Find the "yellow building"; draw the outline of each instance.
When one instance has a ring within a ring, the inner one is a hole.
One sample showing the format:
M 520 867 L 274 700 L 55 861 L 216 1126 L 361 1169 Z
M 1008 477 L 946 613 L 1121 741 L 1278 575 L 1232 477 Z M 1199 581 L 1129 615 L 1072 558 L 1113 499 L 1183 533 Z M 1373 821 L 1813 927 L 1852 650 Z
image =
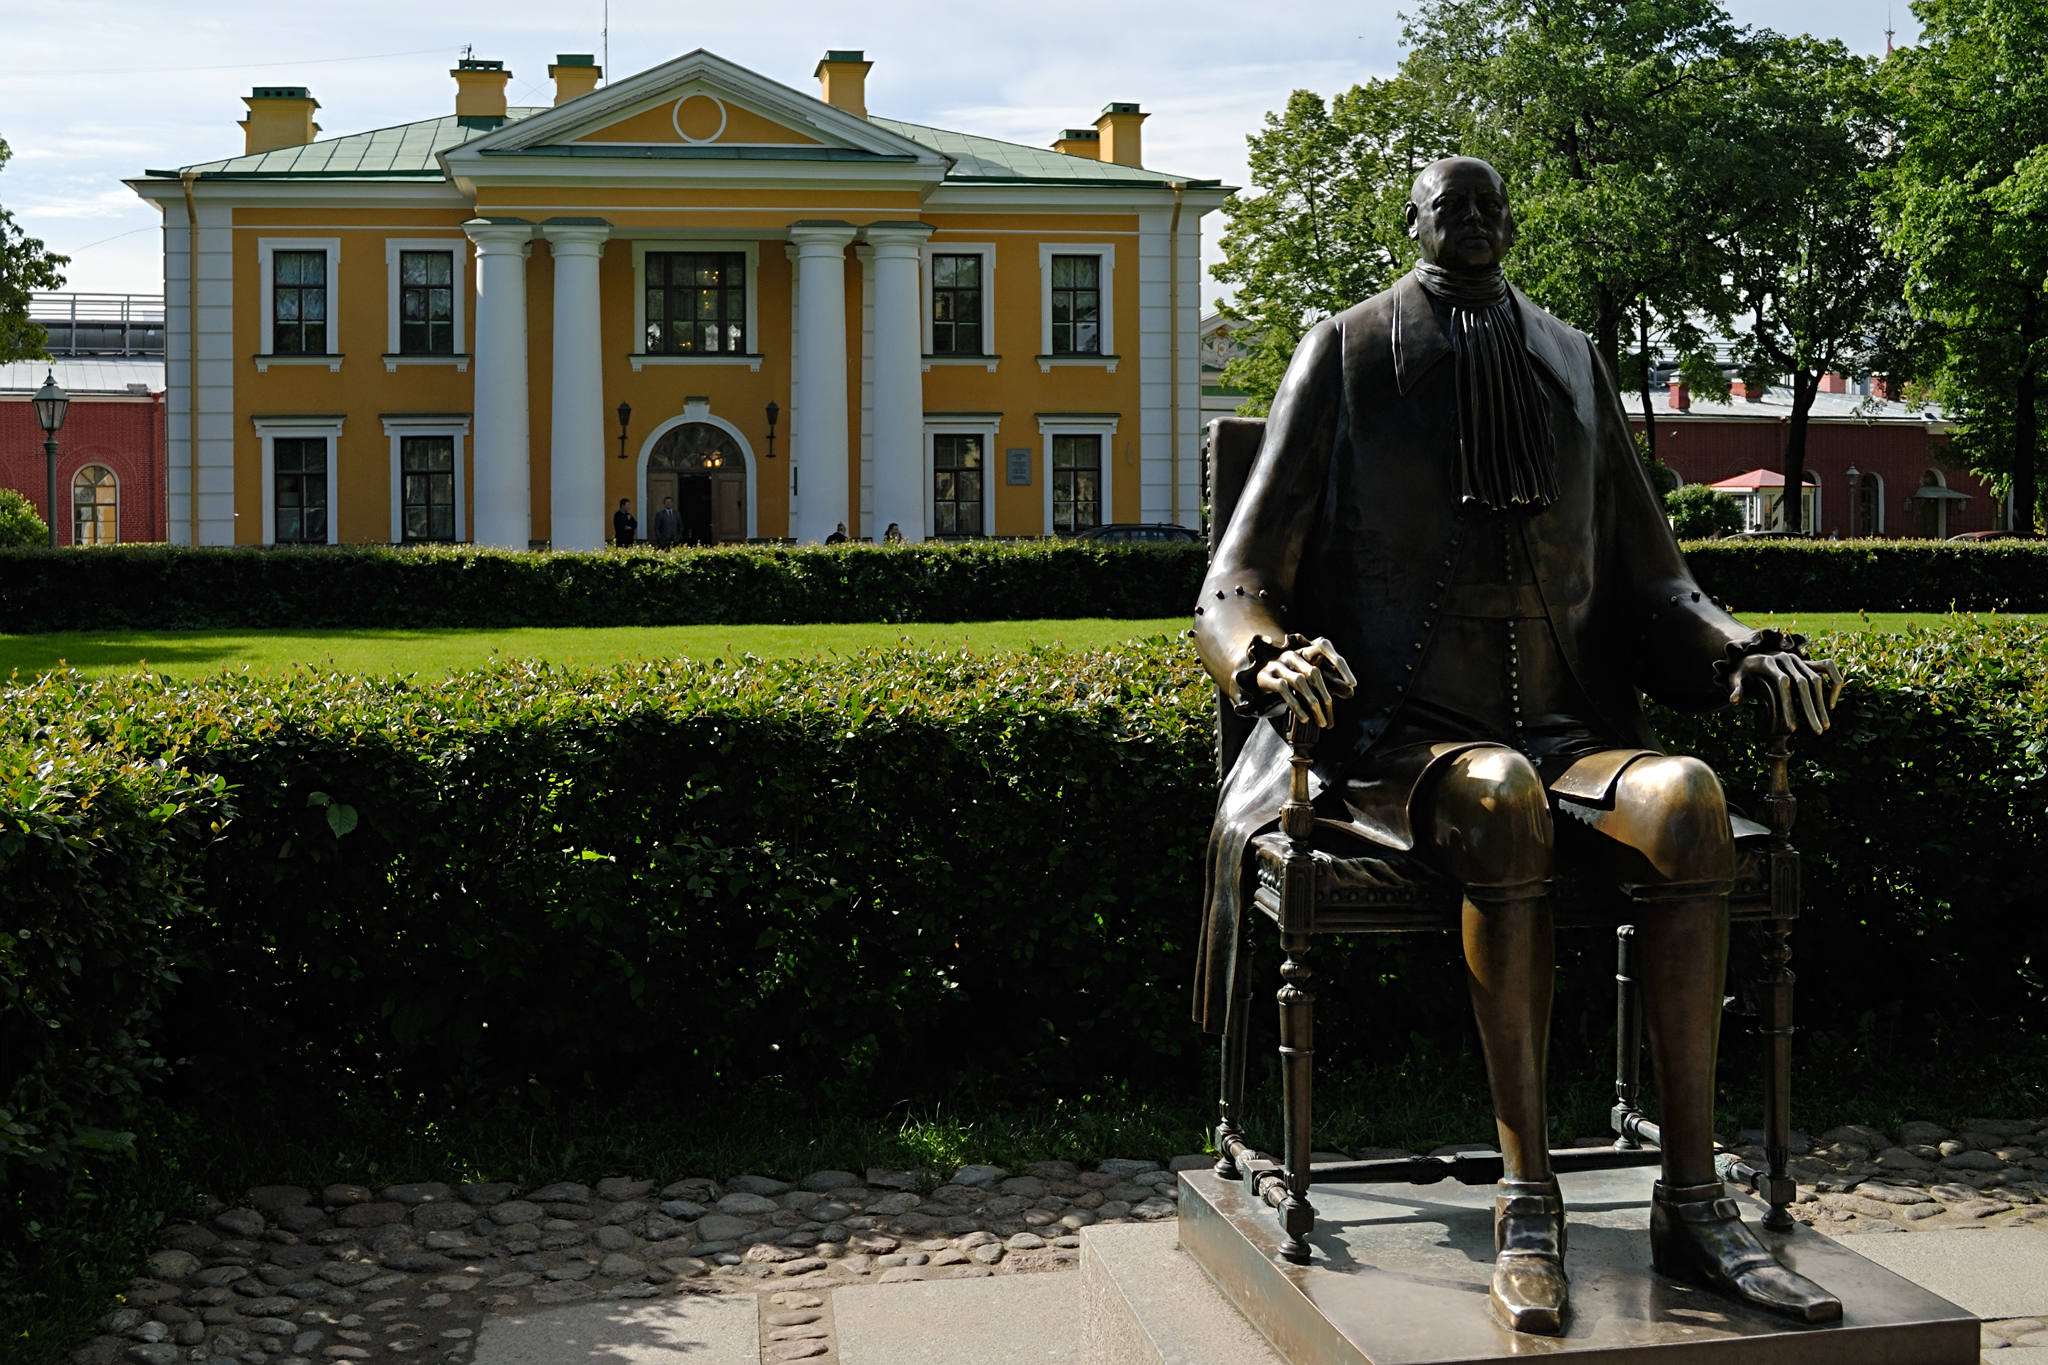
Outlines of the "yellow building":
M 816 99 L 700 50 L 607 86 L 587 55 L 558 58 L 552 108 L 508 108 L 502 63 L 463 60 L 450 116 L 317 141 L 316 103 L 303 87 L 257 87 L 247 101 L 246 154 L 129 181 L 165 213 L 171 539 L 184 544 L 451 542 L 580 549 L 602 545 L 625 498 L 647 539 L 667 498 L 683 540 L 824 539 L 843 524 L 852 537 L 1043 536 L 1114 522 L 1198 522 L 1200 223 L 1231 191 L 1142 167 L 1140 109 L 1119 102 L 1047 151 L 868 115 L 861 52 L 827 53 Z

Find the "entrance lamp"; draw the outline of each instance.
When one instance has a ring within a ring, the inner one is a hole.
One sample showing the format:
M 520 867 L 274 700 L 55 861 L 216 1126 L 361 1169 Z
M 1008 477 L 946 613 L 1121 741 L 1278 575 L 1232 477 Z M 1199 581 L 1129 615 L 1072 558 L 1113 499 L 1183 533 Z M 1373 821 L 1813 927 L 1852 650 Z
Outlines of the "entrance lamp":
M 620 426 L 619 437 L 620 450 L 618 458 L 624 461 L 627 457 L 626 452 L 627 431 L 632 410 L 629 402 L 623 400 L 617 407 L 616 412 Z
M 779 405 L 772 400 L 767 403 L 765 412 L 768 427 L 766 459 L 774 459 L 774 452 L 775 429 L 779 417 L 780 411 Z
M 54 371 L 46 371 L 46 380 L 32 400 L 39 426 L 45 433 L 44 450 L 47 467 L 47 492 L 48 542 L 50 549 L 57 546 L 57 529 L 56 504 L 58 447 L 56 435 L 63 425 L 68 410 L 69 396 L 54 380 Z

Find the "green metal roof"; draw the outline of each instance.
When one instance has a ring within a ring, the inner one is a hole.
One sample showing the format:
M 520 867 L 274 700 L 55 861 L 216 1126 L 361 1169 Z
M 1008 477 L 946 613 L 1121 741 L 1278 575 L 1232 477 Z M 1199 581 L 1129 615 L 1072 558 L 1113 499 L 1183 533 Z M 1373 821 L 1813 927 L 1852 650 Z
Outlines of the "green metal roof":
M 1162 186 L 1182 178 L 1172 174 L 1064 154 L 1005 141 L 872 116 L 869 122 L 951 157 L 955 163 L 946 178 L 951 183 L 1054 183 L 1074 185 Z M 1218 184 L 1214 181 L 1190 181 L 1205 188 Z
M 248 177 L 384 179 L 443 179 L 437 155 L 481 135 L 484 130 L 460 126 L 454 113 L 443 117 L 319 141 L 300 146 L 183 167 L 209 177 L 237 178 Z M 506 122 L 515 122 L 543 111 L 543 107 L 511 107 Z M 149 176 L 176 176 L 181 172 L 150 170 Z
M 483 130 L 462 126 L 453 115 L 338 137 L 296 147 L 187 166 L 208 178 L 366 179 L 440 180 L 444 175 L 436 156 L 480 136 Z M 1163 186 L 1179 177 L 1163 172 L 1114 164 L 979 136 L 875 117 L 870 122 L 954 160 L 947 182 L 985 184 L 1045 183 L 1078 186 Z M 844 148 L 650 148 L 579 145 L 508 150 L 504 155 L 692 159 L 791 159 L 841 161 L 892 161 L 898 158 Z M 515 122 L 544 111 L 541 107 L 509 108 L 507 122 Z M 176 177 L 180 170 L 149 170 L 148 176 Z M 1212 188 L 1218 181 L 1189 181 L 1193 185 Z

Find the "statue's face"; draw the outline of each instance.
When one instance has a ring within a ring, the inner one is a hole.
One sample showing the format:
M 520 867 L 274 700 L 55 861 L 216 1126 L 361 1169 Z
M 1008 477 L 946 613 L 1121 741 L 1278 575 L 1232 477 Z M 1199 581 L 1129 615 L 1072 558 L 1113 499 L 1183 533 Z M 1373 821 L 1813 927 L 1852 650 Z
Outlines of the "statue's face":
M 1433 164 L 1417 177 L 1406 212 L 1409 236 L 1419 244 L 1423 259 L 1451 271 L 1483 271 L 1499 265 L 1514 242 L 1515 230 L 1503 183 L 1498 174 L 1484 162 L 1468 158 L 1455 158 Z

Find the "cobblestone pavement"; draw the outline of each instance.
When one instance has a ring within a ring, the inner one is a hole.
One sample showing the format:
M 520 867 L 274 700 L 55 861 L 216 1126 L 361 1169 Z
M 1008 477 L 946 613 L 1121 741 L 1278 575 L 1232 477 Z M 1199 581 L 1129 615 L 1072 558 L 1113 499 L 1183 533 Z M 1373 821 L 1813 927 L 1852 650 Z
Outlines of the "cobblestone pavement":
M 924 1170 L 815 1171 L 794 1184 L 754 1175 L 658 1181 L 625 1177 L 523 1190 L 509 1184 L 252 1188 L 234 1206 L 211 1200 L 165 1234 L 164 1246 L 73 1358 L 75 1365 L 323 1365 L 405 1358 L 465 1365 L 484 1320 L 569 1303 L 752 1294 L 758 1306 L 763 1361 L 835 1358 L 830 1290 L 859 1284 L 1062 1272 L 1078 1262 L 1078 1230 L 1093 1223 L 1177 1218 L 1174 1171 L 1212 1163 L 1192 1153 L 1167 1163 L 1111 1159 L 1090 1170 L 1057 1161 L 1011 1170 L 969 1165 L 946 1177 Z M 1854 1125 L 1794 1140 L 1798 1218 L 1831 1237 L 2015 1224 L 2048 1227 L 2048 1120 L 1973 1120 L 1957 1132 L 1914 1121 L 1894 1134 Z M 2048 1324 L 2031 1318 L 1987 1324 L 1985 1352 L 2048 1346 Z M 1760 1133 L 1743 1132 L 1734 1150 L 1760 1164 Z M 1358 1157 L 1407 1155 L 1376 1148 Z

